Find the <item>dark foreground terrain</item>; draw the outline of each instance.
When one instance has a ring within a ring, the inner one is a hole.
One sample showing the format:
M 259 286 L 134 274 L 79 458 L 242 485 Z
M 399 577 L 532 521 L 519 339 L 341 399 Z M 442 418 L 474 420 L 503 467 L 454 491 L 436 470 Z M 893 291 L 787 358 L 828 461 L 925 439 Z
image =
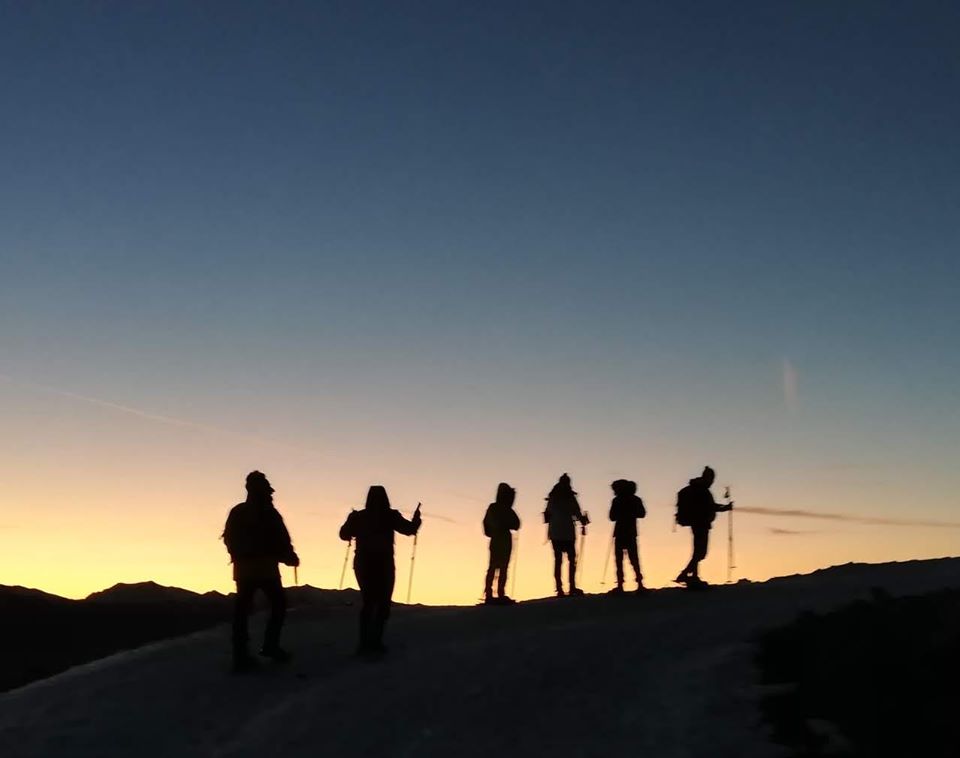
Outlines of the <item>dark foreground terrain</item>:
M 878 590 L 872 596 L 825 615 L 806 613 L 793 623 L 768 632 L 761 636 L 758 657 L 763 683 L 785 685 L 764 701 L 764 710 L 775 729 L 775 738 L 794 748 L 796 756 L 848 755 L 875 758 L 922 756 L 926 758 L 957 758 L 960 748 L 960 590 L 952 589 L 919 596 L 895 597 Z
M 164 639 L 180 636 L 221 624 L 230 618 L 232 597 L 214 592 L 201 594 L 151 583 L 128 585 L 120 584 L 82 600 L 73 600 L 26 588 L 0 586 L 0 619 L 3 643 L 0 647 L 0 692 L 51 676 L 73 666 Z M 356 591 L 337 592 L 306 587 L 288 590 L 292 607 L 351 603 Z
M 289 666 L 265 666 L 253 675 L 229 675 L 229 630 L 225 625 L 122 653 L 0 695 L 0 755 L 4 758 L 126 758 L 359 757 L 476 758 L 639 755 L 660 758 L 781 758 L 791 751 L 774 740 L 760 708 L 771 687 L 761 684 L 755 658 L 763 631 L 789 625 L 805 612 L 829 613 L 882 591 L 896 598 L 960 587 L 960 559 L 850 566 L 758 584 L 742 583 L 701 592 L 667 588 L 644 596 L 593 596 L 525 602 L 511 607 L 398 607 L 388 632 L 389 656 L 374 664 L 354 659 L 357 609 L 336 605 L 296 609 L 283 638 L 296 657 Z M 913 633 L 923 645 L 932 644 L 936 617 L 930 616 Z M 911 758 L 929 754 L 909 749 L 899 754 Z

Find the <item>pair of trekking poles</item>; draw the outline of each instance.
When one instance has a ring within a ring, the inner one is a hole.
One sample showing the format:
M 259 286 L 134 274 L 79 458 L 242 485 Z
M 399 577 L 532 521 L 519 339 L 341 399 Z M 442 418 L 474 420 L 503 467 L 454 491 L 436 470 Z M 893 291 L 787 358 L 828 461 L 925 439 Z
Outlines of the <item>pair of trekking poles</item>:
M 407 602 L 409 605 L 412 594 L 413 579 L 418 535 L 414 533 L 413 547 L 412 551 L 408 584 Z M 348 542 L 346 549 L 341 571 L 338 589 L 343 591 L 347 567 L 353 542 L 352 537 Z
M 409 575 L 408 583 L 407 602 L 409 604 L 411 600 L 416 555 L 418 540 L 418 533 L 414 533 Z M 351 549 L 353 545 L 352 537 L 348 542 L 342 567 L 338 589 L 343 591 L 344 582 Z M 417 509 L 421 509 L 419 503 Z

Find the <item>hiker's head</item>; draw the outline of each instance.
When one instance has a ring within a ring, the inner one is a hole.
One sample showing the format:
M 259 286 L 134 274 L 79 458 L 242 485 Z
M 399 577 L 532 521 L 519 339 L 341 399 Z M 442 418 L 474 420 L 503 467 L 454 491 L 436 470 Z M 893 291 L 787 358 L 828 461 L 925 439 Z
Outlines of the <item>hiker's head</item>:
M 385 488 L 380 485 L 374 485 L 369 488 L 365 505 L 365 509 L 381 511 L 388 511 L 391 507 Z
M 610 484 L 616 496 L 626 496 L 635 495 L 637 487 L 635 482 L 623 479 L 619 479 Z
M 272 502 L 272 496 L 274 490 L 266 476 L 262 472 L 254 470 L 247 475 L 245 485 L 248 495 L 248 500 Z
M 499 505 L 505 507 L 512 507 L 515 500 L 515 490 L 509 484 L 502 482 L 498 486 L 495 502 Z
M 708 487 L 712 485 L 715 479 L 715 473 L 713 469 L 709 466 L 705 466 L 701 478 L 704 483 Z

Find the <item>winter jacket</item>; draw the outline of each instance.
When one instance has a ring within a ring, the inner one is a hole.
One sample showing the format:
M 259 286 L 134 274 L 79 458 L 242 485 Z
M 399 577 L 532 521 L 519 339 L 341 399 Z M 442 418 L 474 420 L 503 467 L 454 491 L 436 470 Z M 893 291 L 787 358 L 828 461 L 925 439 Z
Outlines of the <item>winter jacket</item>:
M 411 536 L 417 533 L 421 522 L 418 515 L 412 520 L 407 520 L 400 512 L 393 509 L 366 509 L 351 511 L 339 533 L 340 538 L 344 540 L 354 539 L 355 545 L 355 565 L 370 562 L 393 562 L 394 554 L 394 532 Z
M 506 507 L 492 502 L 488 507 L 483 522 L 484 534 L 490 538 L 490 546 L 493 551 L 499 553 L 510 548 L 512 543 L 510 532 L 520 529 L 520 520 L 515 510 L 511 507 Z
M 637 529 L 636 520 L 645 517 L 646 511 L 642 499 L 635 495 L 619 495 L 613 498 L 609 514 L 610 521 L 615 522 L 614 531 L 615 538 L 626 539 L 637 537 Z
M 258 579 L 270 579 L 279 577 L 278 563 L 292 565 L 298 562 L 288 531 L 280 514 L 270 503 L 260 503 L 247 501 L 234 506 L 229 513 L 223 533 L 223 539 L 233 562 L 233 575 L 235 580 Z
M 683 498 L 689 511 L 689 527 L 696 529 L 709 529 L 716 517 L 717 513 L 729 510 L 728 505 L 718 505 L 714 500 L 712 493 L 701 477 L 690 480 L 687 486 L 678 493 L 678 498 Z
M 580 521 L 583 517 L 575 492 L 569 491 L 559 491 L 553 490 L 548 497 L 545 515 L 548 525 L 548 538 L 553 541 L 575 541 L 576 533 L 575 520 Z

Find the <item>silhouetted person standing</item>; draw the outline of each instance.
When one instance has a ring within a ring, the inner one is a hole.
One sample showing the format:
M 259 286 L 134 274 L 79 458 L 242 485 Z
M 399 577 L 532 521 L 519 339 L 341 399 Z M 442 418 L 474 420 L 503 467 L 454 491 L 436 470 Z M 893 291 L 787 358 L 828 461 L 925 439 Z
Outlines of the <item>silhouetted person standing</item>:
M 547 496 L 547 503 L 543 518 L 548 525 L 548 536 L 552 544 L 554 556 L 554 574 L 557 596 L 564 596 L 561 576 L 563 555 L 567 555 L 569 574 L 569 595 L 585 594 L 576 585 L 576 535 L 575 520 L 585 526 L 589 521 L 581 511 L 575 492 L 572 488 L 569 475 L 563 474 Z
M 400 512 L 392 509 L 384 486 L 370 486 L 364 510 L 352 510 L 339 532 L 341 540 L 355 540 L 354 570 L 362 595 L 358 655 L 374 656 L 387 652 L 382 640 L 386 622 L 389 617 L 395 581 L 394 532 L 410 536 L 417 533 L 421 525 L 420 505 L 409 522 Z
M 701 587 L 706 584 L 699 576 L 699 564 L 707 555 L 710 530 L 717 513 L 731 510 L 734 503 L 716 504 L 710 489 L 715 479 L 715 472 L 707 465 L 700 477 L 690 480 L 689 484 L 678 492 L 676 520 L 679 525 L 691 527 L 693 538 L 693 548 L 691 560 L 674 581 L 694 587 Z
M 508 597 L 505 591 L 512 548 L 512 532 L 520 529 L 520 520 L 513 507 L 515 500 L 515 490 L 506 483 L 500 483 L 497 490 L 495 502 L 489 505 L 483 520 L 484 534 L 490 538 L 489 549 L 489 562 L 485 580 L 485 603 L 494 603 L 511 604 L 516 602 Z M 493 597 L 493 582 L 496 574 L 497 580 L 497 598 Z
M 247 499 L 233 507 L 228 516 L 222 537 L 232 560 L 236 592 L 232 633 L 234 670 L 244 672 L 257 664 L 248 651 L 248 618 L 256 591 L 261 590 L 270 602 L 270 615 L 266 626 L 261 655 L 280 662 L 288 661 L 291 655 L 278 645 L 286 610 L 286 602 L 278 564 L 298 566 L 299 562 L 283 520 L 273 503 L 274 490 L 265 475 L 258 471 L 252 471 L 246 478 Z
M 637 591 L 642 592 L 644 588 L 639 562 L 637 539 L 637 519 L 644 518 L 646 513 L 643 501 L 636 495 L 637 485 L 632 481 L 620 479 L 613 482 L 611 486 L 615 494 L 611 504 L 609 519 L 614 522 L 614 545 L 617 585 L 611 592 L 622 593 L 624 582 L 623 557 L 625 552 L 632 566 L 637 584 Z

